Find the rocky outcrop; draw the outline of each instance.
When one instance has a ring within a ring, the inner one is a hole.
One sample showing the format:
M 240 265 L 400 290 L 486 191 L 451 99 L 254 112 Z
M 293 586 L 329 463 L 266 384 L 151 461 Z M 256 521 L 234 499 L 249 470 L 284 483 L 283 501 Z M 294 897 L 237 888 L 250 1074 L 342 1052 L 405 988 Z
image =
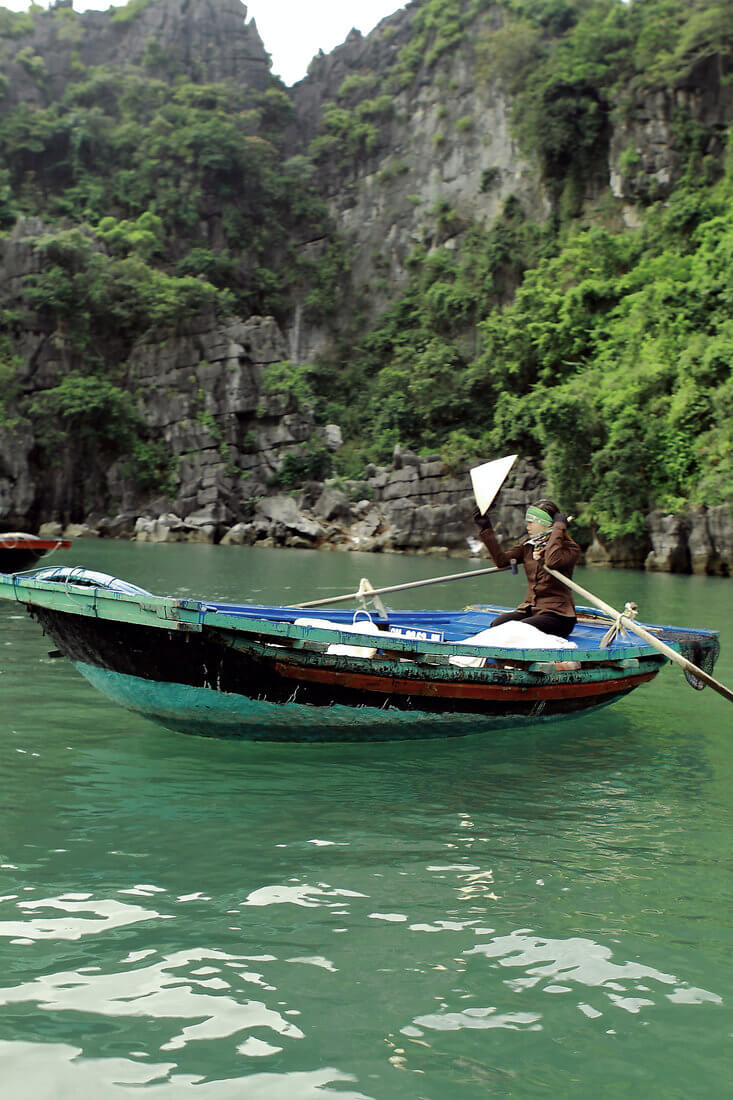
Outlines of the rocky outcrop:
M 170 457 L 169 492 L 155 502 L 154 515 L 171 512 L 196 525 L 211 525 L 218 534 L 223 526 L 245 518 L 251 500 L 266 496 L 287 454 L 297 457 L 313 435 L 323 434 L 325 447 L 340 446 L 340 434 L 335 425 L 316 430 L 312 414 L 287 395 L 267 392 L 262 383 L 266 367 L 289 356 L 282 332 L 272 317 L 220 320 L 213 313 L 193 316 L 176 332 L 148 332 L 133 344 L 125 361 L 114 367 L 114 379 L 133 394 L 150 439 L 163 447 Z M 0 524 L 21 529 L 48 520 L 78 520 L 80 507 L 100 513 L 109 498 L 117 502 L 119 514 L 139 514 L 153 503 L 142 495 L 127 456 L 86 474 L 83 497 L 79 486 L 80 470 L 70 459 L 70 447 L 62 448 L 51 468 L 39 468 L 32 422 L 16 412 L 84 366 L 61 326 L 53 328 L 43 316 L 26 309 L 12 334 L 15 362 L 14 388 L 18 390 L 0 427 Z M 23 278 L 39 272 L 40 258 L 34 241 L 49 229 L 38 219 L 20 218 L 8 238 L 0 241 L 0 284 L 6 301 L 22 306 Z M 104 247 L 87 233 L 94 246 Z
M 660 512 L 653 512 L 646 519 L 653 548 L 645 559 L 645 567 L 651 571 L 685 573 L 690 572 L 690 554 L 688 546 L 689 525 L 686 517 L 672 514 L 666 515 Z
M 377 529 L 359 540 L 359 548 L 419 551 L 427 549 L 448 552 L 465 552 L 469 539 L 474 539 L 476 533 L 471 514 L 475 505 L 468 473 L 469 463 L 457 468 L 448 467 L 437 454 L 423 458 L 397 448 L 392 467 L 368 467 L 365 473 L 365 484 L 372 506 L 366 517 L 379 518 Z M 514 539 L 524 532 L 524 512 L 527 504 L 542 494 L 544 483 L 539 471 L 527 461 L 520 461 L 513 469 L 491 513 L 494 526 L 500 538 Z
M 187 332 L 160 342 L 152 337 L 143 338 L 134 349 L 128 364 L 128 385 L 137 396 L 142 416 L 153 438 L 164 441 L 173 459 L 174 471 L 168 502 L 171 511 L 196 526 L 213 525 L 217 530 L 245 517 L 252 501 L 265 496 L 287 453 L 295 456 L 316 431 L 311 411 L 300 408 L 292 397 L 267 392 L 262 385 L 265 367 L 287 358 L 282 333 L 273 318 L 252 317 L 245 322 L 235 319 L 219 325 L 213 317 L 200 317 L 190 324 Z M 121 512 L 139 505 L 139 488 L 125 476 L 125 465 L 122 461 L 109 474 L 110 494 L 121 502 Z
M 281 360 L 318 361 L 328 349 L 328 335 L 305 320 L 308 286 L 281 329 L 272 317 L 218 319 L 209 315 L 190 318 L 183 331 L 146 334 L 114 360 L 152 439 L 171 456 L 168 485 L 145 497 L 124 459 L 90 472 L 96 491 L 84 497 L 85 530 L 112 537 L 391 551 L 461 553 L 476 547 L 467 467 L 448 467 L 438 454 L 426 457 L 397 450 L 390 466 L 369 466 L 359 481 L 298 482 L 298 492 L 284 494 L 280 477 L 286 460 L 303 460 L 316 433 L 334 451 L 342 444 L 337 425 L 316 428 L 313 415 L 288 395 L 268 392 L 263 384 L 266 367 Z M 310 140 L 324 136 L 323 107 L 334 103 L 347 119 L 367 120 L 368 141 L 338 137 L 316 166 L 337 230 L 349 251 L 353 288 L 364 311 L 379 311 L 406 279 L 408 258 L 416 246 L 458 248 L 470 222 L 489 226 L 512 195 L 530 218 L 542 219 L 550 209 L 538 169 L 520 152 L 509 128 L 510 105 L 500 88 L 481 81 L 476 70 L 473 33 L 432 61 L 422 57 L 407 79 L 385 86 L 399 69 L 401 52 L 413 39 L 417 5 L 408 4 L 364 38 L 356 31 L 332 54 L 314 59 L 307 78 L 291 90 L 295 112 L 290 151 L 301 154 Z M 68 83 L 85 67 L 153 66 L 166 80 L 231 81 L 257 89 L 268 85 L 269 62 L 255 25 L 239 0 L 154 0 L 109 12 L 76 13 L 66 0 L 36 12 L 22 34 L 5 38 L 9 80 L 0 112 L 22 101 L 31 108 L 61 101 Z M 685 124 L 692 122 L 714 169 L 733 113 L 730 60 L 715 54 L 699 59 L 670 90 L 640 90 L 614 120 L 610 165 L 612 190 L 629 204 L 665 195 L 685 168 Z M 653 512 L 643 537 L 592 542 L 585 553 L 589 564 L 726 575 L 732 571 L 733 529 L 730 509 L 721 505 L 676 516 Z M 67 508 L 73 471 L 62 453 L 54 469 L 40 469 L 31 422 L 9 416 L 0 428 L 0 523 L 7 527 L 29 527 L 29 519 L 82 519 L 79 507 Z M 52 331 L 28 312 L 11 336 L 22 397 L 31 399 L 80 366 L 61 327 Z M 21 218 L 10 236 L 0 241 L 0 279 L 7 299 L 19 302 L 24 277 L 40 272 L 40 258 L 31 241 L 46 230 L 41 221 Z M 516 466 L 492 513 L 500 539 L 520 537 L 525 505 L 545 490 L 540 472 L 525 461 Z M 476 29 L 497 25 L 502 15 L 483 6 Z M 314 261 L 331 238 L 297 244 Z M 101 515 L 102 501 L 112 498 L 114 515 Z
M 325 131 L 321 111 L 328 103 L 354 116 L 365 100 L 375 105 L 367 120 L 373 129 L 369 141 L 349 155 L 338 148 L 323 158 L 319 174 L 335 223 L 353 255 L 352 276 L 354 287 L 369 287 L 370 303 L 377 310 L 389 299 L 380 286 L 400 286 L 407 277 L 406 261 L 417 245 L 454 244 L 471 221 L 490 226 L 509 195 L 516 196 L 529 217 L 544 219 L 550 206 L 537 170 L 521 152 L 510 128 L 510 104 L 500 89 L 477 76 L 473 34 L 467 33 L 461 46 L 446 52 L 432 67 L 423 62 L 412 78 L 395 92 L 388 84 L 401 50 L 412 41 L 416 5 L 409 4 L 364 37 L 354 30 L 340 48 L 312 60 L 307 77 L 292 88 L 297 120 L 293 130 L 294 150 Z M 488 28 L 486 12 L 477 23 L 476 32 Z
M 28 525 L 28 517 L 32 510 L 37 491 L 37 477 L 31 466 L 29 458 L 34 442 L 30 427 L 26 422 L 12 423 L 0 426 L 0 519 L 5 530 L 24 530 Z
M 363 480 L 308 482 L 292 493 L 266 491 L 262 496 L 225 505 L 218 499 L 184 515 L 178 499 L 178 513 L 164 497 L 149 503 L 140 515 L 127 511 L 111 517 L 89 516 L 83 527 L 46 525 L 47 532 L 69 536 L 92 535 L 129 538 L 150 542 L 220 542 L 224 545 L 304 548 L 329 550 L 456 555 L 483 552 L 472 517 L 474 501 L 470 488 L 469 466 L 449 466 L 437 455 L 423 457 L 397 448 L 390 466 L 366 466 Z M 650 571 L 730 576 L 733 571 L 733 508 L 721 506 L 699 509 L 680 515 L 652 512 L 647 518 L 646 535 L 603 542 L 596 534 L 585 550 L 582 564 L 619 568 L 645 568 Z M 528 460 L 518 461 L 490 511 L 497 536 L 506 543 L 522 538 L 525 532 L 524 517 L 527 504 L 547 494 L 541 472 Z M 247 516 L 232 523 L 233 515 Z
M 733 571 L 733 513 L 729 507 L 721 506 L 707 508 L 703 506 L 681 515 L 667 514 L 657 511 L 647 516 L 647 523 L 652 549 L 646 559 L 645 566 L 648 570 L 681 573 L 730 576 Z
M 725 148 L 727 131 L 733 118 L 733 57 L 712 52 L 697 59 L 684 77 L 680 77 L 671 88 L 649 88 L 636 90 L 626 108 L 618 113 L 610 148 L 610 184 L 614 195 L 629 202 L 657 200 L 665 197 L 679 180 L 685 169 L 692 142 L 703 143 L 701 151 L 712 167 L 719 163 Z
M 590 545 L 585 549 L 584 564 L 591 566 L 600 566 L 612 568 L 626 568 L 639 569 L 644 568 L 650 545 L 648 535 L 644 534 L 639 536 L 627 536 L 610 540 L 605 540 L 595 531 Z
M 391 466 L 368 466 L 363 481 L 308 483 L 292 494 L 274 493 L 249 502 L 249 508 L 223 509 L 212 504 L 183 517 L 185 509 L 160 511 L 163 501 L 152 502 L 131 528 L 129 514 L 87 523 L 100 535 L 119 533 L 149 542 L 186 541 L 220 541 L 226 545 L 260 545 L 370 551 L 457 554 L 481 551 L 472 516 L 474 505 L 467 465 L 461 468 L 448 467 L 438 456 L 421 457 L 397 448 Z M 525 506 L 543 493 L 544 485 L 540 472 L 527 461 L 518 462 L 492 509 L 492 520 L 500 538 L 512 541 L 523 536 Z M 227 521 L 236 510 L 249 512 L 248 518 L 229 525 Z
M 61 99 L 66 88 L 83 67 L 141 65 L 152 67 L 159 75 L 172 79 L 183 74 L 202 83 L 228 80 L 264 89 L 269 81 L 270 61 L 254 22 L 246 23 L 247 8 L 238 0 L 154 0 L 143 6 L 75 13 L 71 2 L 60 0 L 47 11 L 35 10 L 28 32 L 4 40 L 8 58 L 6 70 L 10 84 L 0 104 L 0 111 L 22 102 L 31 105 L 46 106 Z

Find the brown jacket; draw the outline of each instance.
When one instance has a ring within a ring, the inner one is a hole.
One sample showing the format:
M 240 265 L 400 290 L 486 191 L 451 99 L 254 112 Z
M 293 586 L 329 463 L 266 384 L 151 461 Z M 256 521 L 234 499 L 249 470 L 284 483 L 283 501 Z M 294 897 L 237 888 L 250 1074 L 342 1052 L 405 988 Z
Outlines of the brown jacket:
M 509 566 L 512 559 L 524 565 L 528 584 L 525 600 L 516 610 L 549 611 L 566 616 L 575 616 L 575 609 L 571 590 L 553 577 L 543 568 L 543 563 L 571 578 L 580 553 L 580 548 L 568 534 L 565 522 L 555 522 L 552 527 L 550 537 L 539 560 L 533 558 L 534 547 L 529 544 L 528 537 L 505 551 L 500 545 L 491 526 L 482 529 L 479 534 L 494 562 L 499 568 Z

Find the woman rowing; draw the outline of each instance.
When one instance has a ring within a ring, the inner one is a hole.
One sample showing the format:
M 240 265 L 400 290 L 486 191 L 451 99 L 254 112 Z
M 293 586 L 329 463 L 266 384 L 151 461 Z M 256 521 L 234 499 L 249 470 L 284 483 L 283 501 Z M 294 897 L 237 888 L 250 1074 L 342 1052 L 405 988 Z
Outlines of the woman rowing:
M 528 581 L 527 591 L 524 602 L 512 612 L 500 615 L 491 623 L 492 627 L 512 620 L 528 623 L 545 633 L 565 638 L 569 636 L 576 622 L 575 608 L 571 591 L 544 569 L 545 564 L 570 578 L 581 549 L 567 533 L 568 516 L 560 512 L 553 500 L 544 499 L 527 508 L 525 518 L 528 536 L 520 542 L 506 550 L 499 544 L 487 514 L 482 515 L 476 508 L 474 517 L 479 527 L 479 536 L 487 548 L 495 564 L 500 568 L 509 566 L 512 560 L 523 563 Z

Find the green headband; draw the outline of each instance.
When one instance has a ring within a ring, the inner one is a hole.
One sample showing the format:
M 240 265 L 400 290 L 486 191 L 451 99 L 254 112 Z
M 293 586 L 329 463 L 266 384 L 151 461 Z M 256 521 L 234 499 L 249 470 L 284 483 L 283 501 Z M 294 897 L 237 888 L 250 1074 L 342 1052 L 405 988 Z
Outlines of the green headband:
M 552 526 L 553 520 L 549 513 L 536 506 L 533 505 L 528 507 L 526 511 L 525 520 L 531 520 L 547 526 Z

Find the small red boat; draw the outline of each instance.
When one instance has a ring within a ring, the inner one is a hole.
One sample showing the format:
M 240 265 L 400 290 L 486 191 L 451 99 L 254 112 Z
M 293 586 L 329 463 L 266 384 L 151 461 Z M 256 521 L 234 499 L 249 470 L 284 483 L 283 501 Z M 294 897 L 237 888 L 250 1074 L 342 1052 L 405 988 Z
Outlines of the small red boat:
M 60 549 L 68 549 L 71 545 L 71 539 L 44 538 L 30 534 L 19 532 L 5 532 L 0 535 L 0 572 L 13 573 L 33 565 L 44 555 L 51 550 Z

